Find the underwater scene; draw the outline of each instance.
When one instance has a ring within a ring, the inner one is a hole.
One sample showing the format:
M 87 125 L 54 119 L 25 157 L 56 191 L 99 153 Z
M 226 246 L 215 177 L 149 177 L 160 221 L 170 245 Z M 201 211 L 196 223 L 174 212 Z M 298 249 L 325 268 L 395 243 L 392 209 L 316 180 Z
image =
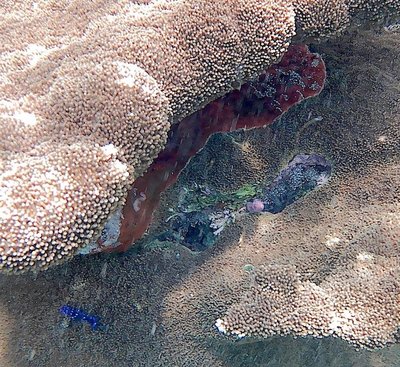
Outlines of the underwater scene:
M 400 0 L 1 0 L 0 5 L 0 367 L 400 367 Z

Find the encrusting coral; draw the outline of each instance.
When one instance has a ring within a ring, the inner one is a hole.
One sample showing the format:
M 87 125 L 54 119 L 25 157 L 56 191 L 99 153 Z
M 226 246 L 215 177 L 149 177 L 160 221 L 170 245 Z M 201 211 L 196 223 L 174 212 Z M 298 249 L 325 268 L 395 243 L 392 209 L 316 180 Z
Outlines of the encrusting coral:
M 169 341 L 184 335 L 178 342 L 194 352 L 193 360 L 208 358 L 214 361 L 217 348 L 205 348 L 196 355 L 201 343 L 246 351 L 245 345 L 254 344 L 253 350 L 264 350 L 252 358 L 264 366 L 266 356 L 274 355 L 273 348 L 291 338 L 274 339 L 269 336 L 310 336 L 329 339 L 324 343 L 334 343 L 333 338 L 343 339 L 357 348 L 377 349 L 399 342 L 400 308 L 400 214 L 400 156 L 398 48 L 400 37 L 368 34 L 351 38 L 347 43 L 318 47 L 328 54 L 326 63 L 337 60 L 337 74 L 331 76 L 330 90 L 311 100 L 306 107 L 288 113 L 280 123 L 259 133 L 243 132 L 254 149 L 241 151 L 243 162 L 235 162 L 236 168 L 225 162 L 225 169 L 232 172 L 222 177 L 211 168 L 200 174 L 216 182 L 210 188 L 221 187 L 239 171 L 244 172 L 256 158 L 260 163 L 252 171 L 254 181 L 265 175 L 272 181 L 277 173 L 296 155 L 307 152 L 327 156 L 332 163 L 332 175 L 328 182 L 277 214 L 251 214 L 238 220 L 222 234 L 217 246 L 191 274 L 169 294 L 165 302 L 164 327 Z M 323 122 L 315 121 L 310 126 L 307 117 L 311 113 L 322 113 Z M 218 149 L 211 147 L 204 155 L 208 161 L 218 156 Z M 360 69 L 369 74 L 366 78 L 359 78 Z M 173 343 L 168 349 L 172 354 L 177 345 Z M 278 360 L 271 357 L 271 367 Z M 221 362 L 210 365 L 230 365 Z M 366 100 L 365 91 L 371 92 Z
M 125 1 L 109 4 L 98 2 L 39 1 L 29 6 L 21 2 L 2 2 L 0 49 L 0 171 L 0 271 L 23 271 L 31 269 L 42 269 L 74 255 L 78 249 L 97 239 L 106 222 L 124 203 L 129 187 L 146 169 L 164 146 L 170 125 L 236 87 L 282 56 L 295 32 L 296 23 L 311 35 L 325 35 L 341 31 L 346 8 L 353 17 L 360 11 L 386 13 L 386 9 L 399 10 L 398 0 L 386 1 L 386 7 L 375 1 L 331 2 L 328 8 L 319 4 L 312 8 L 320 11 L 310 17 L 308 2 L 242 0 L 202 1 L 184 0 L 168 1 L 160 0 L 140 5 Z
M 338 255 L 335 260 L 336 268 L 324 280 L 310 279 L 296 271 L 296 267 L 291 265 L 277 265 L 261 266 L 254 271 L 250 289 L 239 303 L 232 306 L 224 317 L 216 321 L 217 328 L 223 333 L 240 337 L 267 337 L 275 335 L 292 335 L 303 336 L 312 335 L 318 337 L 334 336 L 342 338 L 358 347 L 377 348 L 397 341 L 397 332 L 400 319 L 400 311 L 397 290 L 400 286 L 397 279 L 400 275 L 397 257 L 388 255 L 392 250 L 384 248 L 381 241 L 378 246 L 383 246 L 378 252 L 369 242 L 367 246 L 361 243 L 369 241 L 370 234 L 365 234 L 364 238 L 354 241 L 342 255 Z M 380 237 L 385 241 L 391 241 L 383 228 L 372 236 Z

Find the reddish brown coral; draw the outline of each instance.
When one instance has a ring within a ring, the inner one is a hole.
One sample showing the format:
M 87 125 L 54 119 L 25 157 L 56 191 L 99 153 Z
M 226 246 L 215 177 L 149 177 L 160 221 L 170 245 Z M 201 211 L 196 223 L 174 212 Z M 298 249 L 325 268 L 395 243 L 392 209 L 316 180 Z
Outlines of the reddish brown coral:
M 161 193 L 174 183 L 182 170 L 190 159 L 194 155 L 203 147 L 211 135 L 217 132 L 227 132 L 239 129 L 247 129 L 259 127 L 270 124 L 292 106 L 307 98 L 317 95 L 322 90 L 325 80 L 326 74 L 324 62 L 319 55 L 310 53 L 306 45 L 292 45 L 279 63 L 269 68 L 256 79 L 243 85 L 240 89 L 232 92 L 212 102 L 203 109 L 186 118 L 172 128 L 170 132 L 167 145 L 144 175 L 135 181 L 122 212 L 123 216 L 119 240 L 118 251 L 125 251 L 138 239 L 142 236 L 151 222 L 152 214 L 159 202 Z

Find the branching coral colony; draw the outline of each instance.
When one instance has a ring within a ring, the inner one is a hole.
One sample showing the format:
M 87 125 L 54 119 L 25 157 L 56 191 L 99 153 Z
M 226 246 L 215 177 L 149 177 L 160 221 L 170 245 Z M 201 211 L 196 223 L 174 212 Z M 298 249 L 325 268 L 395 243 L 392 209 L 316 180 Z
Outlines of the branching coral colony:
M 162 169 L 162 154 L 168 135 L 186 125 L 176 124 L 211 101 L 252 80 L 287 51 L 292 39 L 296 34 L 317 37 L 336 35 L 356 19 L 364 21 L 399 12 L 400 0 L 383 1 L 369 0 L 334 1 L 328 5 L 321 1 L 270 1 L 248 0 L 234 1 L 184 0 L 169 2 L 159 0 L 147 5 L 133 5 L 127 1 L 101 6 L 94 12 L 91 4 L 71 7 L 67 11 L 42 2 L 35 9 L 27 7 L 18 12 L 8 3 L 2 5 L 1 31 L 0 145 L 0 271 L 21 272 L 34 269 L 43 269 L 66 260 L 91 243 L 106 242 L 110 238 L 125 249 L 141 234 L 149 221 L 150 213 L 137 220 L 131 215 L 144 210 L 152 211 L 162 187 L 147 193 L 140 178 L 159 153 L 159 159 L 151 169 Z M 225 105 L 217 102 L 186 120 L 192 134 L 204 135 L 204 121 L 218 119 L 216 108 L 224 107 L 231 115 L 236 108 L 228 105 L 229 100 L 237 102 L 247 93 L 248 84 L 226 97 Z M 230 125 L 215 129 L 221 131 L 257 126 L 262 123 L 250 114 L 232 126 L 232 119 L 219 121 Z M 259 117 L 275 108 L 261 99 L 257 106 Z M 315 86 L 307 86 L 318 93 L 324 81 L 320 78 Z M 186 156 L 192 156 L 201 146 L 187 148 Z M 114 227 L 119 225 L 122 212 L 124 217 L 119 235 Z M 262 73 L 258 81 L 261 85 L 265 77 Z M 63 27 L 66 21 L 72 26 L 67 29 Z M 181 150 L 186 142 L 179 142 Z

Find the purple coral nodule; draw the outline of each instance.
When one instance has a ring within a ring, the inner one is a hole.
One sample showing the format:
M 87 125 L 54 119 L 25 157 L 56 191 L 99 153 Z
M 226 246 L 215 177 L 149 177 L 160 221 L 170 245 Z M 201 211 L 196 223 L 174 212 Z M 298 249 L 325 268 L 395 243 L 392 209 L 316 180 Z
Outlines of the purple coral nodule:
M 250 213 L 259 213 L 263 211 L 264 207 L 264 202 L 260 199 L 255 199 L 252 201 L 247 202 L 246 207 L 247 211 Z

